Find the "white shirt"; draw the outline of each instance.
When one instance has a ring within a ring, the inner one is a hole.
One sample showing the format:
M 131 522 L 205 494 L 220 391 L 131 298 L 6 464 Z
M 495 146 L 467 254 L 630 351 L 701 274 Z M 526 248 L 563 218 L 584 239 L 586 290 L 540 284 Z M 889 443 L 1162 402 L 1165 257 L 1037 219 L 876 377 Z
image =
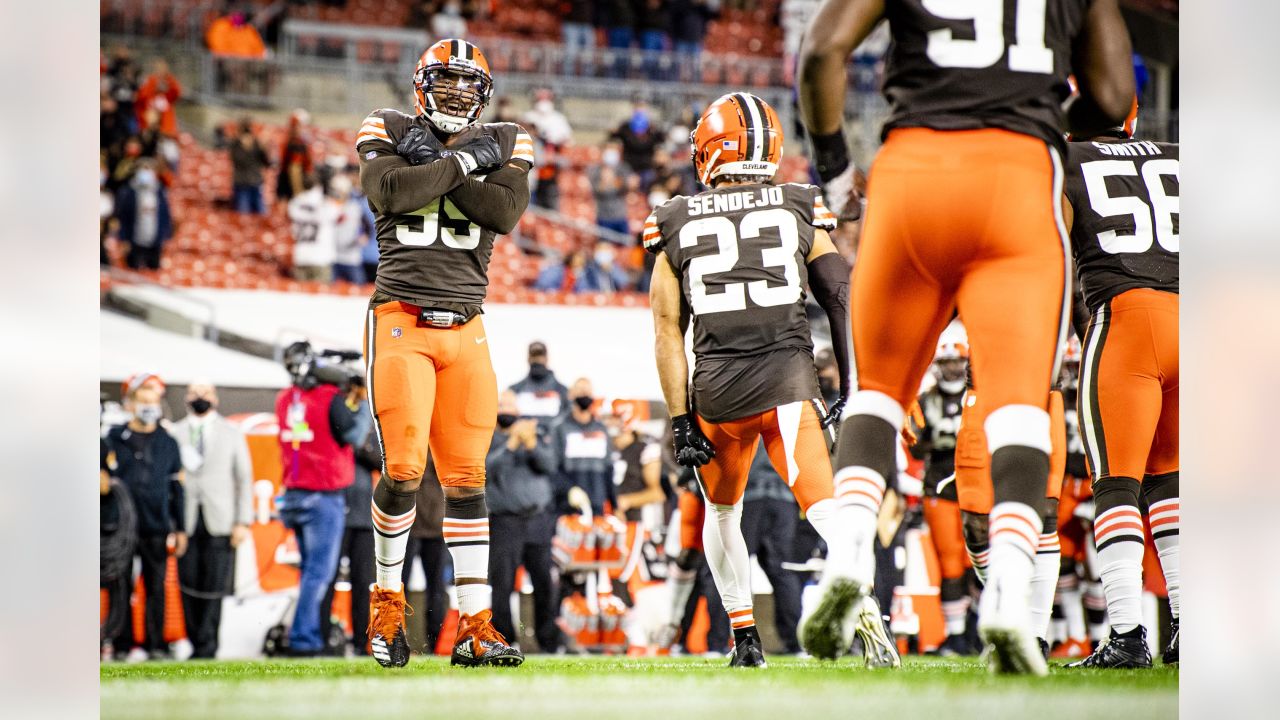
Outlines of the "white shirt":
M 362 209 L 360 203 L 351 197 L 347 201 L 338 205 L 339 215 L 336 224 L 336 264 L 355 266 L 362 264 L 362 255 L 364 244 L 362 233 Z
M 337 223 L 340 210 L 332 201 L 324 196 L 321 185 L 316 186 L 292 198 L 288 205 L 288 214 L 293 224 L 292 231 L 294 242 L 294 266 L 310 267 L 332 265 L 336 258 Z

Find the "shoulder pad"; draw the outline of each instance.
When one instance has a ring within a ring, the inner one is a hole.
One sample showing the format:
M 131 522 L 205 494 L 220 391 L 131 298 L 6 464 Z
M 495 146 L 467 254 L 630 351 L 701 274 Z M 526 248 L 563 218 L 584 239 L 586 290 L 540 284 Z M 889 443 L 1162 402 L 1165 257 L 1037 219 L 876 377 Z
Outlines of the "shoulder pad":
M 383 108 L 372 112 L 363 120 L 355 142 L 357 148 L 367 142 L 384 142 L 393 147 L 398 140 L 397 136 L 399 129 L 404 127 L 407 123 L 412 121 L 412 117 L 392 108 Z

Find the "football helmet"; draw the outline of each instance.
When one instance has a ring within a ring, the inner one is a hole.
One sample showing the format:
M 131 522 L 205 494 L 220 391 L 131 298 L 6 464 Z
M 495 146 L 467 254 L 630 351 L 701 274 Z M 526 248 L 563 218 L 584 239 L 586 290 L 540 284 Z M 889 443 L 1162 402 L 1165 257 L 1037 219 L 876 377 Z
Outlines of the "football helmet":
M 436 43 L 426 50 L 419 59 L 413 78 L 416 113 L 427 117 L 438 130 L 451 134 L 459 132 L 478 121 L 492 96 L 493 82 L 488 63 L 480 49 L 473 44 L 461 39 L 446 39 Z
M 1138 111 L 1139 107 L 1136 92 L 1131 103 L 1131 107 L 1122 125 L 1118 126 L 1113 129 L 1114 132 L 1121 135 L 1126 138 L 1132 139 L 1136 133 Z M 1074 75 L 1069 75 L 1068 82 L 1071 93 L 1071 100 L 1075 99 L 1079 92 L 1079 88 Z M 1070 141 L 1080 140 L 1088 138 L 1079 138 L 1068 133 L 1067 138 Z
M 711 186 L 714 179 L 722 175 L 738 175 L 772 177 L 777 171 L 783 152 L 783 134 L 781 124 L 775 110 L 761 98 L 748 93 L 732 93 L 721 96 L 704 111 L 690 136 L 692 159 L 699 179 L 704 185 Z
M 944 330 L 939 339 L 932 367 L 939 389 L 948 394 L 955 394 L 961 392 L 965 386 L 969 354 L 969 348 L 966 331 L 959 321 L 955 320 Z
M 1063 353 L 1062 364 L 1060 372 L 1060 386 L 1064 389 L 1074 389 L 1078 386 L 1082 356 L 1081 341 L 1072 333 L 1068 338 L 1066 347 Z

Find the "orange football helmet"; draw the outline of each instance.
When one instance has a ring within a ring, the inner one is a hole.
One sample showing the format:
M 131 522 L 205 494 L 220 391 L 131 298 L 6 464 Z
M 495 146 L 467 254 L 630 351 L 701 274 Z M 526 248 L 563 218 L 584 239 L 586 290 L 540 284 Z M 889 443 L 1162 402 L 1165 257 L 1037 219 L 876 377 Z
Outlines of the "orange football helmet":
M 777 113 L 770 105 L 757 96 L 747 93 L 731 93 L 720 97 L 704 111 L 691 135 L 692 160 L 699 179 L 705 185 L 710 186 L 715 178 L 725 174 L 772 177 L 777 171 L 783 152 L 783 132 Z
M 446 39 L 436 43 L 426 50 L 419 59 L 413 78 L 416 113 L 427 117 L 437 127 L 445 133 L 456 133 L 477 122 L 492 96 L 493 82 L 489 65 L 481 50 L 472 43 L 459 39 Z

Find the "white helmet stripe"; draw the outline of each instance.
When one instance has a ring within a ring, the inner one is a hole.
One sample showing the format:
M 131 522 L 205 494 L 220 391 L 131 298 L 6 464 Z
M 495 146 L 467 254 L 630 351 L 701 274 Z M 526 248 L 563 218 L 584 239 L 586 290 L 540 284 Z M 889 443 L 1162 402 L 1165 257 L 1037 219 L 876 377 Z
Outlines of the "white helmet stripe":
M 755 97 L 745 93 L 741 93 L 742 103 L 750 118 L 750 128 L 753 134 L 752 148 L 754 152 L 748 159 L 752 161 L 762 161 L 766 156 L 765 122 L 760 112 L 758 105 L 754 102 Z

